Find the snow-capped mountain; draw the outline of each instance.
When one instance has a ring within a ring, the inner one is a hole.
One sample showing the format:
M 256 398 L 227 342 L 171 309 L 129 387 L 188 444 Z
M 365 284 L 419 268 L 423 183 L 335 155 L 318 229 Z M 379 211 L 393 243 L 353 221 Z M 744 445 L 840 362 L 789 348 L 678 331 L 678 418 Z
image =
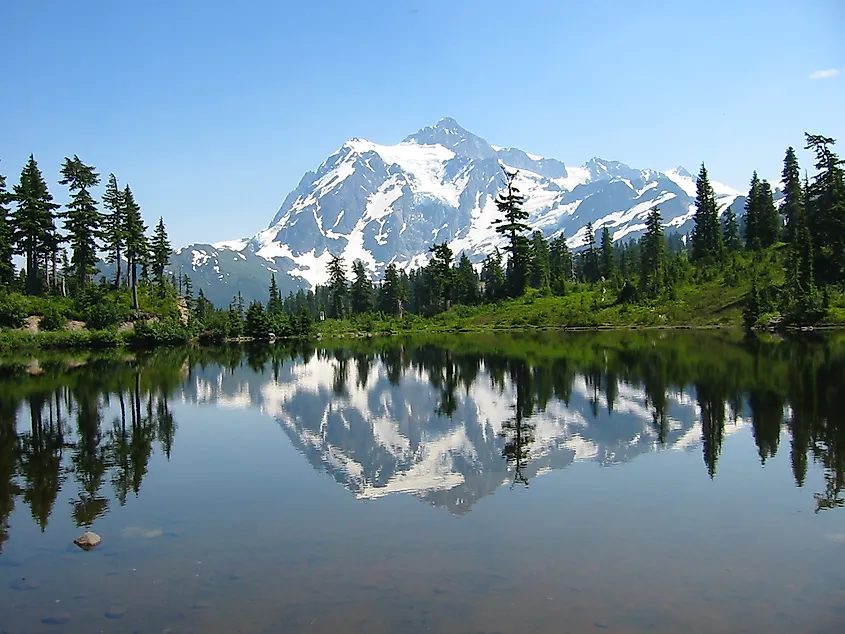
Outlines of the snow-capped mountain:
M 456 254 L 464 251 L 477 262 L 501 241 L 490 223 L 497 215 L 493 199 L 502 186 L 502 166 L 518 170 L 517 184 L 526 198 L 531 224 L 550 238 L 563 234 L 572 248 L 583 244 L 587 222 L 598 231 L 607 226 L 616 242 L 642 233 L 649 210 L 659 204 L 668 231 L 686 232 L 691 228 L 696 179 L 682 167 L 666 171 L 632 168 L 619 162 L 593 158 L 581 167 L 568 166 L 556 159 L 537 156 L 515 148 L 500 148 L 462 128 L 455 120 L 447 118 L 408 137 L 397 145 L 383 145 L 357 138 L 348 141 L 313 172 L 306 173 L 295 190 L 289 193 L 269 226 L 252 237 L 206 245 L 190 245 L 177 251 L 172 261 L 173 268 L 188 273 L 213 301 L 225 304 L 238 289 L 248 298 L 265 296 L 270 272 L 275 273 L 281 288 L 312 287 L 327 280 L 326 266 L 332 254 L 342 254 L 349 265 L 358 258 L 377 279 L 388 262 L 406 266 L 425 264 L 431 243 L 447 241 Z M 740 192 L 714 181 L 719 204 L 726 208 L 736 202 Z

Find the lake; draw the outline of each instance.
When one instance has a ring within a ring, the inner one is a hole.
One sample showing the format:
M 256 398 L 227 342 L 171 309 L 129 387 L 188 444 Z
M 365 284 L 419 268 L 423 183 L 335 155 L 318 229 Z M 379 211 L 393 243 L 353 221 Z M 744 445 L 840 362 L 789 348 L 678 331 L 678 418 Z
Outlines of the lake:
M 360 339 L 255 348 L 174 348 L 143 352 L 16 355 L 0 358 L 0 632 L 27 632 L 556 633 L 572 632 L 821 633 L 845 631 L 845 336 L 838 334 L 747 340 L 732 332 L 635 332 L 442 335 L 419 338 Z M 87 528 L 102 536 L 102 544 L 86 553 L 72 543 Z

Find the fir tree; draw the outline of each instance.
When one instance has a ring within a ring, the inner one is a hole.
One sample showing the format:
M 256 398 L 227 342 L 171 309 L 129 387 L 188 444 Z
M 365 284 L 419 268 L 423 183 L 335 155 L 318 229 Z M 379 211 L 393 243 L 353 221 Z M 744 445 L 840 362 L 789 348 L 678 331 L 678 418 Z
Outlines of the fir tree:
M 266 315 L 262 303 L 258 301 L 253 301 L 250 305 L 246 313 L 245 322 L 245 334 L 257 340 L 263 340 L 269 338 L 269 328 Z
M 348 291 L 347 281 L 344 261 L 342 257 L 334 254 L 331 258 L 327 268 L 329 276 L 329 290 L 330 296 L 329 313 L 331 317 L 339 319 L 344 317 L 346 310 Z
M 744 219 L 745 231 L 745 245 L 749 250 L 761 248 L 760 229 L 760 182 L 756 170 L 752 176 L 749 192 L 746 198 Z
M 124 231 L 125 227 L 123 191 L 119 189 L 115 175 L 110 173 L 103 198 L 103 206 L 107 211 L 104 215 L 103 245 L 106 255 L 106 262 L 116 264 L 115 287 L 120 287 L 122 257 L 125 240 Z
M 454 294 L 457 302 L 464 305 L 474 305 L 478 303 L 480 299 L 479 284 L 478 276 L 470 260 L 466 254 L 462 252 L 454 277 L 455 283 Z
M 283 303 L 281 298 L 281 294 L 276 281 L 275 274 L 272 274 L 268 291 L 268 300 L 266 308 L 266 314 L 271 317 L 281 314 L 284 309 Z
M 495 202 L 496 206 L 502 217 L 493 221 L 497 233 L 507 236 L 508 240 L 507 250 L 510 254 L 508 265 L 509 274 L 507 280 L 511 296 L 519 296 L 524 292 L 527 280 L 527 243 L 523 234 L 531 228 L 524 222 L 530 216 L 523 208 L 526 199 L 515 185 L 515 180 L 518 172 L 512 172 L 502 166 L 505 179 L 505 191 L 498 193 Z
M 806 202 L 807 222 L 810 230 L 815 254 L 814 268 L 817 280 L 823 284 L 835 283 L 845 278 L 845 172 L 843 162 L 833 150 L 835 139 L 818 135 L 806 134 L 807 143 L 806 149 L 812 150 L 816 157 L 815 166 L 818 172 L 806 190 Z
M 194 304 L 192 280 L 187 274 L 183 274 L 181 286 L 183 295 L 187 308 L 192 312 Z
M 813 267 L 813 254 L 812 239 L 806 219 L 806 215 L 803 205 L 794 208 L 790 224 L 792 237 L 786 262 L 788 300 L 787 311 L 799 319 L 816 308 L 817 298 Z
M 586 281 L 590 282 L 594 282 L 598 281 L 601 275 L 598 252 L 596 248 L 595 236 L 592 223 L 591 222 L 586 225 L 586 231 L 584 245 L 587 247 L 583 253 L 583 276 Z
M 497 249 L 486 257 L 482 265 L 481 274 L 481 281 L 484 286 L 484 296 L 487 301 L 495 301 L 503 298 L 506 294 L 506 281 L 504 271 L 502 265 L 502 257 L 497 247 Z
M 551 275 L 550 274 L 550 254 L 549 245 L 540 231 L 534 231 L 532 235 L 531 244 L 531 278 L 530 283 L 533 288 L 542 289 L 548 289 L 550 286 Z
M 784 200 L 781 208 L 786 221 L 784 235 L 786 242 L 791 242 L 794 236 L 794 219 L 804 210 L 804 193 L 801 182 L 799 165 L 793 148 L 789 147 L 786 151 L 782 176 Z
M 401 316 L 404 302 L 407 298 L 406 288 L 402 281 L 397 268 L 395 264 L 391 263 L 386 267 L 384 280 L 379 291 L 379 309 L 384 313 L 395 316 Z
M 666 256 L 662 220 L 659 208 L 653 208 L 649 214 L 647 220 L 647 227 L 641 243 L 640 287 L 645 294 L 650 297 L 657 297 L 662 292 L 665 281 Z
M 98 245 L 97 240 L 100 236 L 101 217 L 96 203 L 89 190 L 99 184 L 100 178 L 93 167 L 84 164 L 75 154 L 72 160 L 66 157 L 61 170 L 62 179 L 59 184 L 67 185 L 71 193 L 71 201 L 66 205 L 67 210 L 63 215 L 65 221 L 64 226 L 69 235 L 69 241 L 72 252 L 71 261 L 75 276 L 80 287 L 84 287 L 96 270 Z
M 6 188 L 6 178 L 0 173 L 0 286 L 12 286 L 15 276 L 13 262 L 13 237 L 11 221 L 8 204 L 11 200 L 11 196 Z
M 193 316 L 202 324 L 208 325 L 211 318 L 214 312 L 214 306 L 206 297 L 202 289 L 200 289 L 193 307 Z
M 760 243 L 763 248 L 769 247 L 775 244 L 780 236 L 781 226 L 779 215 L 774 203 L 772 190 L 770 185 L 766 180 L 762 180 L 759 187 L 758 224 Z
M 615 276 L 616 268 L 615 257 L 613 243 L 608 227 L 603 227 L 600 242 L 600 269 L 601 275 L 606 280 L 610 280 Z
M 165 283 L 165 268 L 169 265 L 172 248 L 170 244 L 164 223 L 161 217 L 154 231 L 150 245 L 153 275 L 158 284 L 163 287 Z
M 432 308 L 437 312 L 448 308 L 452 298 L 452 294 L 454 278 L 452 269 L 453 253 L 446 242 L 432 246 L 429 250 L 432 254 L 432 258 L 427 268 L 431 278 L 431 293 L 430 300 Z
M 48 262 L 54 255 L 58 246 L 58 242 L 54 220 L 54 211 L 60 206 L 55 204 L 34 158 L 31 154 L 27 164 L 23 169 L 19 184 L 14 187 L 13 199 L 16 203 L 16 208 L 12 215 L 13 239 L 16 246 L 16 252 L 26 256 L 26 291 L 34 295 L 39 289 L 39 271 L 42 261 L 46 272 Z
M 358 314 L 370 313 L 373 309 L 373 286 L 363 263 L 359 260 L 355 260 L 352 267 L 353 279 L 350 290 L 350 301 L 352 312 Z
M 701 262 L 710 263 L 721 260 L 723 248 L 722 235 L 718 217 L 718 209 L 715 196 L 705 165 L 702 163 L 696 186 L 697 193 L 695 202 L 696 210 L 694 217 L 694 228 L 692 238 L 692 260 Z
M 729 206 L 725 212 L 722 224 L 723 241 L 726 249 L 733 252 L 737 251 L 741 248 L 742 244 L 740 237 L 739 225 L 733 209 Z
M 125 252 L 127 260 L 133 299 L 133 309 L 139 310 L 137 287 L 138 275 L 137 267 L 145 261 L 149 250 L 145 233 L 146 229 L 140 213 L 140 207 L 136 202 L 128 184 L 123 191 L 123 234 L 125 241 Z
M 573 266 L 572 254 L 566 242 L 564 235 L 561 234 L 550 243 L 550 272 L 552 289 L 555 294 L 561 295 L 565 290 L 565 285 L 572 280 Z

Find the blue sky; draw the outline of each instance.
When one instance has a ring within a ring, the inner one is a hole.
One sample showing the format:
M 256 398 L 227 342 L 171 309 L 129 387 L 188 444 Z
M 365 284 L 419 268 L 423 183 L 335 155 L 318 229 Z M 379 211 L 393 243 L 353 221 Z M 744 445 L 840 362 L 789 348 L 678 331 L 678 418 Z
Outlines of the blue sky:
M 133 2 L 27 0 L 0 5 L 0 60 L 3 66 L 3 96 L 0 100 L 0 171 L 14 183 L 28 154 L 34 153 L 60 202 L 66 195 L 56 183 L 62 158 L 72 154 L 131 185 L 149 223 L 164 215 L 175 246 L 251 235 L 265 226 L 306 170 L 314 169 L 347 139 L 356 136 L 391 144 L 447 115 L 494 144 L 517 147 L 579 165 L 595 155 L 657 170 L 682 164 L 693 172 L 704 159 L 715 179 L 745 189 L 752 170 L 776 178 L 786 145 L 801 146 L 805 130 L 839 138 L 845 155 L 845 3 L 840 0 L 782 0 L 690 2 L 565 2 L 561 0 L 375 0 L 312 2 L 178 0 Z

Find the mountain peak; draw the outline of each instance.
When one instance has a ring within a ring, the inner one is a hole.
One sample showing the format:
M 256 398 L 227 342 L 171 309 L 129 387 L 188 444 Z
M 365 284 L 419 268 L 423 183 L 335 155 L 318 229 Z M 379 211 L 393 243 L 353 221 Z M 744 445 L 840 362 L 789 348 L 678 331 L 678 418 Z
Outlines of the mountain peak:
M 466 130 L 454 119 L 450 117 L 445 117 L 432 126 L 428 126 L 407 137 L 403 142 L 413 142 L 422 145 L 440 145 L 449 149 L 459 156 L 463 156 L 471 158 L 490 158 L 495 157 L 495 151 L 486 140 Z
M 679 165 L 672 171 L 679 176 L 686 178 L 693 178 L 692 174 L 687 170 L 683 166 Z

